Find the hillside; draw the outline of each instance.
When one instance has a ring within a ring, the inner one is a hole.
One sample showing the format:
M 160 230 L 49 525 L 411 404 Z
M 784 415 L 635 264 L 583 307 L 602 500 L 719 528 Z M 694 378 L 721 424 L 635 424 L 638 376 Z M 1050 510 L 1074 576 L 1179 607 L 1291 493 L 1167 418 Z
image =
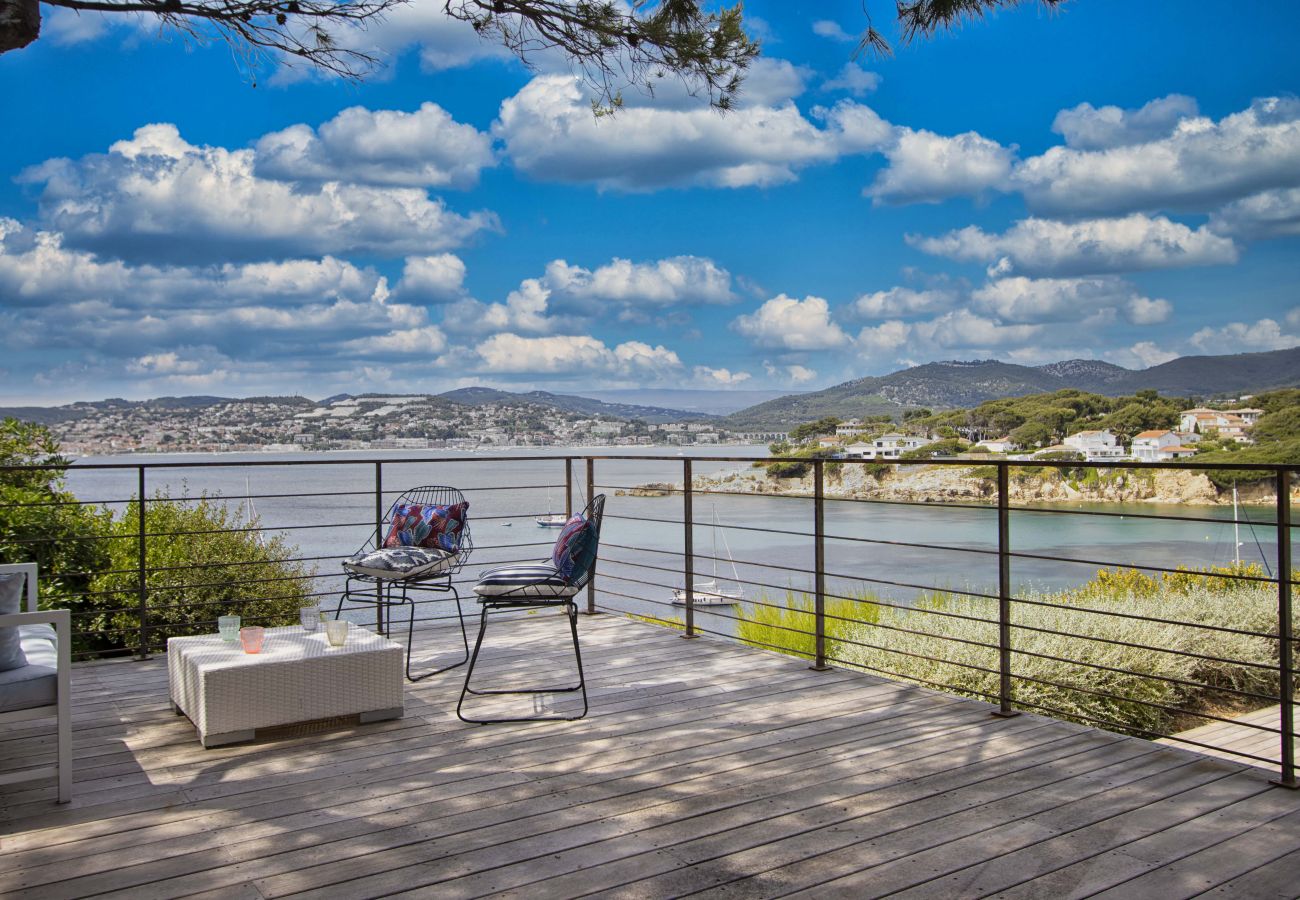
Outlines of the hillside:
M 1143 389 L 1154 389 L 1166 395 L 1187 396 L 1234 395 L 1300 385 L 1300 347 L 1286 350 L 1222 356 L 1183 357 L 1148 369 L 1136 371 L 1096 360 L 1071 360 L 1034 367 L 989 360 L 929 363 L 883 376 L 858 379 L 820 391 L 784 397 L 737 412 L 723 419 L 724 427 L 739 429 L 781 428 L 831 415 L 843 418 L 924 408 L 936 410 L 975 406 L 992 399 L 1047 393 L 1070 388 L 1112 396 L 1128 395 Z
M 491 404 L 517 404 L 524 403 L 591 416 L 601 416 L 627 420 L 639 419 L 649 423 L 657 423 L 709 419 L 707 415 L 663 407 L 604 401 L 586 397 L 558 394 L 537 390 L 524 393 L 517 393 L 488 388 L 474 387 L 460 389 L 440 394 L 441 398 L 463 405 L 476 407 Z

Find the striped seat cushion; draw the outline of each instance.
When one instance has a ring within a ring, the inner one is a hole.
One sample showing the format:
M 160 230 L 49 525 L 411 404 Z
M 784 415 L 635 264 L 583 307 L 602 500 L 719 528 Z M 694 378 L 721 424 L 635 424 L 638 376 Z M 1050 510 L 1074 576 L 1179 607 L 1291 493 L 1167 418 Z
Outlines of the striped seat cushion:
M 541 598 L 569 598 L 577 592 L 577 588 L 561 575 L 554 565 L 548 561 L 536 564 L 506 566 L 488 571 L 480 577 L 474 589 L 480 597 Z
M 360 552 L 343 562 L 343 567 L 351 574 L 392 581 L 409 580 L 434 576 L 450 569 L 457 559 L 455 554 L 441 549 L 420 547 L 392 547 Z

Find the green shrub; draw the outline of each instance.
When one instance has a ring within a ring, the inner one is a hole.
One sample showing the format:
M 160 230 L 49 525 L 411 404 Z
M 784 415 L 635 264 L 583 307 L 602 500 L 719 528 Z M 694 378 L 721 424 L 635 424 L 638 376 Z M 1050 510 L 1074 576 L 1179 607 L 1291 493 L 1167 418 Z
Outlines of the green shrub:
M 311 570 L 292 559 L 297 551 L 280 536 L 261 537 L 256 519 L 246 519 L 240 510 L 212 497 L 174 498 L 160 491 L 146 503 L 146 596 L 149 643 L 165 645 L 166 637 L 214 632 L 218 615 L 237 614 L 247 623 L 272 626 L 296 623 L 299 608 L 312 602 Z M 138 646 L 140 629 L 138 558 L 139 502 L 132 501 L 121 518 L 109 522 L 106 531 L 106 569 L 90 581 L 91 594 L 75 605 L 78 629 L 104 633 L 83 638 L 75 650 L 103 651 Z
M 801 658 L 812 659 L 815 655 L 815 600 L 810 594 L 787 591 L 783 605 L 778 605 L 764 594 L 760 603 L 746 603 L 740 607 L 736 633 L 742 642 L 765 649 L 775 649 Z M 825 654 L 831 658 L 842 658 L 845 651 L 839 639 L 860 622 L 875 622 L 879 608 L 873 601 L 876 595 L 864 592 L 849 599 L 828 597 L 825 602 Z

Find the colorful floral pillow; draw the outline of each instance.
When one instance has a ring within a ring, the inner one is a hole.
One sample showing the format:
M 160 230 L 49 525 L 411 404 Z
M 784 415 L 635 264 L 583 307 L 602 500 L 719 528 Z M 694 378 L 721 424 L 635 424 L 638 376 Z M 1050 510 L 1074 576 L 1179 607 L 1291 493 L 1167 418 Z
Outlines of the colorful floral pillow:
M 596 556 L 597 538 L 594 529 L 586 519 L 580 515 L 575 515 L 566 523 L 556 541 L 552 555 L 552 562 L 563 577 L 571 582 L 581 578 L 591 566 Z
M 392 522 L 383 547 L 417 547 L 436 548 L 452 552 L 458 551 L 467 518 L 468 501 L 452 505 L 401 504 L 394 510 Z

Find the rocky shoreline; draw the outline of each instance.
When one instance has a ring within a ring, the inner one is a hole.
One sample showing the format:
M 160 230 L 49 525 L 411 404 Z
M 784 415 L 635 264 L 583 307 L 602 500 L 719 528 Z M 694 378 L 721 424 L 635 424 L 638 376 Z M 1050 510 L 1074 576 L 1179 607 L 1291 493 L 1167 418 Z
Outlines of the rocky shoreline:
M 1211 506 L 1232 504 L 1231 493 L 1221 493 L 1205 474 L 1186 470 L 1133 470 L 1077 481 L 1055 476 L 1055 471 L 1047 476 L 1012 477 L 1009 483 L 1012 503 L 1051 503 L 1074 502 L 1174 504 Z M 824 496 L 837 499 L 867 499 L 931 503 L 992 501 L 997 494 L 994 480 L 971 475 L 979 466 L 908 466 L 889 470 L 878 479 L 863 466 L 850 464 L 825 474 Z M 746 468 L 715 476 L 696 476 L 692 482 L 694 490 L 758 494 L 812 496 L 814 492 L 813 475 L 773 479 L 762 469 Z M 682 491 L 682 482 L 653 483 L 618 491 L 619 496 L 665 496 Z M 1244 486 L 1239 493 L 1242 503 L 1273 504 L 1275 499 L 1271 484 Z M 1293 499 L 1300 500 L 1300 492 L 1293 492 Z

